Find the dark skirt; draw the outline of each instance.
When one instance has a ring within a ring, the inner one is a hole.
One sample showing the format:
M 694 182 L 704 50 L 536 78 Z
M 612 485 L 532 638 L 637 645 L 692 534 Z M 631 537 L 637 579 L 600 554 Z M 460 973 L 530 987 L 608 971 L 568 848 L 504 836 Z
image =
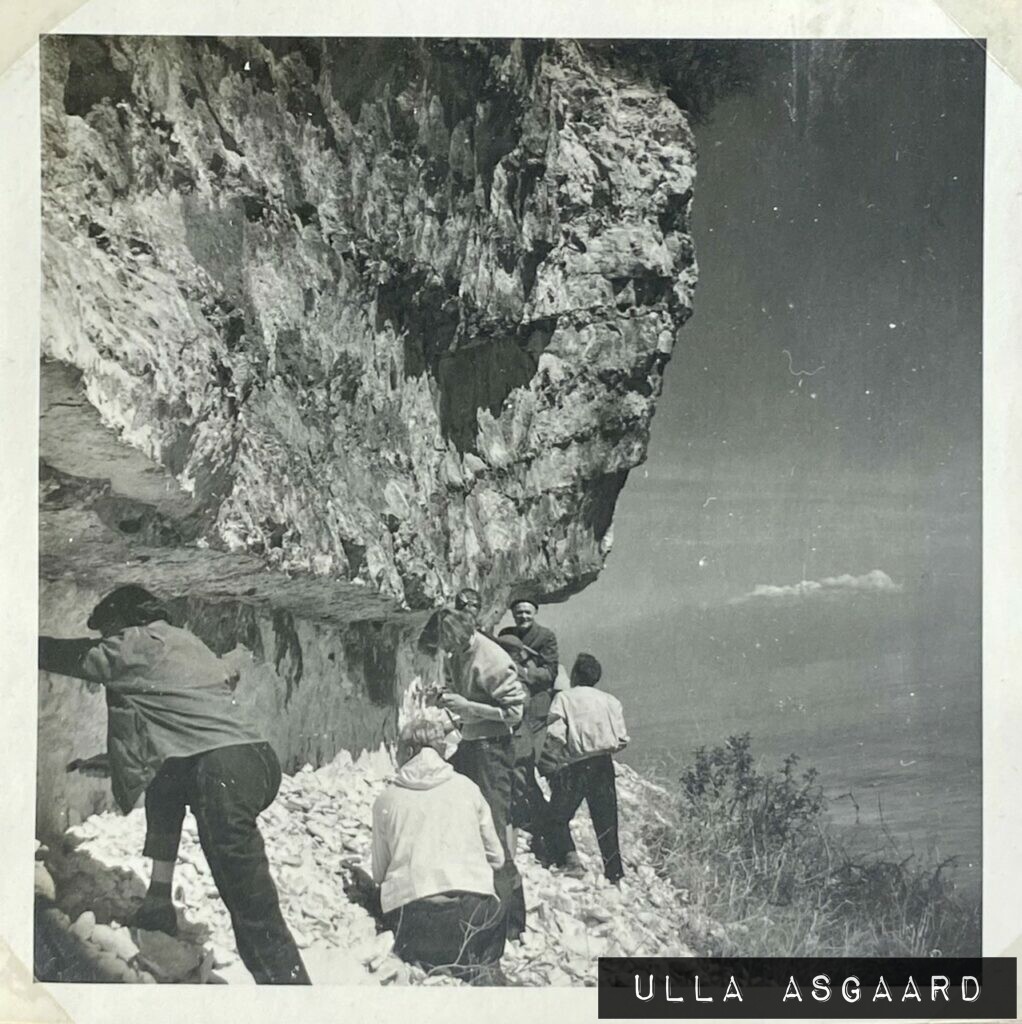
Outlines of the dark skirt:
M 407 962 L 416 964 L 428 971 L 444 968 L 454 969 L 496 964 L 503 954 L 506 934 L 506 911 L 495 897 L 460 891 L 451 891 L 413 901 L 387 913 L 384 917 L 385 924 L 395 935 L 395 953 Z

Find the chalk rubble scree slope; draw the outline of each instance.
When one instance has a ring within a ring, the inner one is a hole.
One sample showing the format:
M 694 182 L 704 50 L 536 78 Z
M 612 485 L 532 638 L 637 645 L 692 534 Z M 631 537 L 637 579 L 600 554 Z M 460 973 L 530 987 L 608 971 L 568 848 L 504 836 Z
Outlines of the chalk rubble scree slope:
M 289 771 L 386 745 L 423 669 L 411 643 L 428 610 L 463 585 L 477 585 L 493 612 L 519 584 L 560 600 L 595 580 L 610 547 L 613 507 L 629 470 L 643 460 L 664 364 L 690 310 L 696 270 L 689 228 L 695 149 L 683 114 L 659 89 L 572 43 L 374 40 L 203 40 L 48 38 L 42 47 L 43 275 L 41 466 L 41 628 L 75 636 L 98 597 L 117 582 L 140 581 L 170 599 L 174 615 L 241 670 L 240 699 L 251 704 Z M 103 750 L 106 707 L 86 685 L 41 677 L 38 835 L 47 842 L 111 804 L 108 784 L 63 771 L 68 761 Z
M 77 957 L 102 980 L 137 982 L 207 981 L 252 984 L 252 979 L 237 957 L 228 913 L 215 891 L 191 821 L 188 817 L 174 886 L 182 929 L 176 939 L 121 927 L 143 891 L 147 865 L 140 852 L 145 830 L 144 812 L 138 809 L 125 818 L 112 813 L 98 814 L 37 851 L 37 887 L 57 890 L 57 904 L 44 912 L 43 926 L 70 937 Z M 462 984 L 444 975 L 407 966 L 393 955 L 393 933 L 380 930 L 374 918 L 345 892 L 345 865 L 354 861 L 368 865 L 372 801 L 383 786 L 381 766 L 365 758 L 353 764 L 346 752 L 316 771 L 309 765 L 284 781 L 279 798 L 260 819 L 284 914 L 301 948 L 314 982 L 345 984 Z M 679 892 L 655 873 L 640 833 L 642 823 L 668 795 L 623 765 L 618 765 L 622 845 L 628 877 L 621 891 L 602 880 L 602 865 L 588 814 L 581 812 L 573 828 L 587 875 L 575 879 L 542 867 L 521 842 L 517 859 L 525 889 L 529 923 L 522 943 L 509 943 L 502 965 L 512 983 L 524 985 L 594 985 L 599 955 L 693 955 L 685 936 L 706 929 L 706 922 L 691 919 Z

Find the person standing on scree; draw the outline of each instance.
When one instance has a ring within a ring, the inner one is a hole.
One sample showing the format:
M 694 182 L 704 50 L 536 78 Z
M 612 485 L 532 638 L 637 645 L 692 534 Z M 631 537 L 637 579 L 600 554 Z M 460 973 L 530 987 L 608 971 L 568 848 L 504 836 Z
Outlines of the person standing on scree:
M 520 676 L 529 694 L 522 722 L 515 734 L 515 759 L 511 806 L 511 823 L 514 828 L 522 828 L 532 833 L 535 839 L 541 832 L 546 810 L 546 801 L 536 779 L 536 761 L 543 749 L 547 719 L 558 669 L 558 644 L 554 632 L 536 622 L 538 605 L 530 596 L 516 594 L 509 604 L 515 624 L 500 631 L 498 642 L 506 645 L 510 638 L 509 652 L 517 663 Z
M 454 769 L 476 783 L 487 803 L 505 855 L 505 865 L 495 873 L 496 893 L 507 910 L 508 938 L 518 938 L 525 928 L 525 908 L 521 880 L 507 842 L 513 763 L 512 731 L 521 719 L 526 696 L 513 661 L 499 645 L 476 628 L 474 616 L 466 610 L 440 609 L 432 614 L 418 641 L 421 651 L 438 657 L 442 688 L 438 705 L 458 720 L 461 741 L 449 761 Z
M 129 813 L 145 793 L 146 823 L 145 855 L 154 859 L 150 890 L 129 925 L 174 934 L 178 928 L 170 891 L 186 805 L 195 816 L 200 844 L 232 922 L 239 955 L 258 984 L 310 984 L 309 976 L 283 916 L 256 818 L 275 798 L 282 775 L 276 754 L 233 697 L 233 682 L 220 659 L 194 634 L 169 624 L 169 615 L 156 598 L 141 586 L 120 586 L 100 601 L 88 619 L 88 628 L 99 631 L 103 638 L 63 639 L 39 637 L 39 666 L 42 670 L 84 679 L 105 686 L 108 712 L 108 751 L 113 795 L 122 812 Z
M 579 653 L 571 672 L 571 689 L 556 693 L 551 704 L 546 742 L 539 763 L 540 772 L 550 778 L 551 794 L 545 838 L 547 854 L 555 865 L 563 865 L 569 874 L 580 876 L 584 873 L 570 833 L 570 822 L 583 799 L 587 802 L 603 861 L 605 878 L 616 883 L 623 875 L 618 833 L 618 810 L 615 773 L 612 755 L 625 748 L 628 742 L 621 704 L 614 696 L 596 689 L 602 674 L 600 663 L 591 654 Z

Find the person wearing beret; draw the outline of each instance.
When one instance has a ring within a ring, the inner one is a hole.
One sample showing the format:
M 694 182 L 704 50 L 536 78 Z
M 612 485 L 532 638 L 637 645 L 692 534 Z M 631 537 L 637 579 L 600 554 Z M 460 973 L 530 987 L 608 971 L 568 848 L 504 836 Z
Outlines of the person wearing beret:
M 503 643 L 512 638 L 520 644 L 515 659 L 519 669 L 519 675 L 529 694 L 521 725 L 515 735 L 515 763 L 511 803 L 511 825 L 532 832 L 534 839 L 542 834 L 547 803 L 537 782 L 535 766 L 545 740 L 547 719 L 558 669 L 558 643 L 554 632 L 536 622 L 538 604 L 529 594 L 512 595 L 510 609 L 515 624 L 500 631 L 497 641 Z

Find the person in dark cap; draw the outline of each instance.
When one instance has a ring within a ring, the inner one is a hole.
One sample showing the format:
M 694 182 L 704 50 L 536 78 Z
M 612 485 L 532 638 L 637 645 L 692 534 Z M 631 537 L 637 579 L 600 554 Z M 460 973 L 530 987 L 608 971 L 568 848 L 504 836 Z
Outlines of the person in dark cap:
M 256 818 L 275 799 L 282 773 L 275 752 L 233 696 L 237 678 L 196 635 L 172 625 L 163 603 L 141 586 L 129 585 L 116 588 L 96 605 L 86 625 L 101 634 L 101 638 L 58 639 L 41 635 L 39 642 L 39 669 L 104 685 L 108 711 L 108 758 L 114 799 L 125 814 L 131 811 L 144 793 L 146 813 L 145 855 L 154 859 L 150 889 L 130 925 L 175 934 L 178 925 L 171 897 L 172 878 L 186 806 L 190 806 L 197 823 L 199 840 L 218 890 L 231 915 L 239 955 L 258 984 L 310 984 L 307 971 L 282 913 Z
M 541 838 L 546 809 L 546 801 L 537 781 L 535 765 L 544 744 L 547 718 L 558 668 L 558 645 L 554 632 L 535 621 L 539 605 L 530 595 L 520 593 L 512 596 L 510 609 L 515 624 L 502 630 L 497 641 L 503 644 L 512 639 L 519 644 L 515 658 L 520 677 L 529 695 L 522 722 L 515 735 L 515 761 L 511 805 L 511 825 L 532 832 L 534 839 Z

